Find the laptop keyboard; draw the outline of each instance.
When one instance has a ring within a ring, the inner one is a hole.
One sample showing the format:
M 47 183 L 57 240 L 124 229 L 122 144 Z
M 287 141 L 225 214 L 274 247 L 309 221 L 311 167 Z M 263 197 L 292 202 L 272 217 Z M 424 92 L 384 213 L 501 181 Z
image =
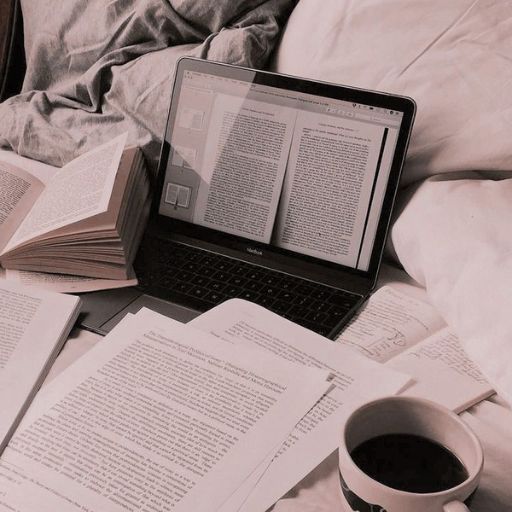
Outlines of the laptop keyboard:
M 328 335 L 339 322 L 344 317 L 352 310 L 361 297 L 344 291 L 224 256 L 163 239 L 147 238 L 141 247 L 135 265 L 136 271 L 141 287 L 150 289 L 153 294 L 204 312 L 230 298 L 239 298 L 251 301 L 322 335 Z

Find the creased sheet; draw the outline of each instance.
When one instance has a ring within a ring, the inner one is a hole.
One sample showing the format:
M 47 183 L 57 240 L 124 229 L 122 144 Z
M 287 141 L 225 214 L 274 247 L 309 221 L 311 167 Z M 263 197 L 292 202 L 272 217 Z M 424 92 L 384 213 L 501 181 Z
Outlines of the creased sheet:
M 180 56 L 187 55 L 255 67 L 264 65 L 295 2 L 291 0 L 223 0 L 212 2 L 205 0 L 128 0 L 121 2 L 106 2 L 102 0 L 75 0 L 68 2 L 53 0 L 22 0 L 27 68 L 23 93 L 0 104 L 0 146 L 8 147 L 22 155 L 54 165 L 61 166 L 76 156 L 125 131 L 129 132 L 128 143 L 142 146 L 150 170 L 156 167 L 171 92 L 174 64 Z

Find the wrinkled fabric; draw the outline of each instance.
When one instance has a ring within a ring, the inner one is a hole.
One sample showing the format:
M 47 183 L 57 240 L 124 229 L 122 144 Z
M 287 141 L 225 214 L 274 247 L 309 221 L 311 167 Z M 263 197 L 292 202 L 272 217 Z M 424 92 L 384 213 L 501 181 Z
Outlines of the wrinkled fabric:
M 27 61 L 27 72 L 22 93 L 0 104 L 0 146 L 9 148 L 23 156 L 60 166 L 76 156 L 125 131 L 129 133 L 128 143 L 141 146 L 151 169 L 156 167 L 171 94 L 173 70 L 177 59 L 185 55 L 259 68 L 264 66 L 277 40 L 281 28 L 294 6 L 294 0 L 113 0 L 77 0 L 61 2 L 56 0 L 22 0 Z
M 415 189 L 393 226 L 391 234 L 396 253 L 408 274 L 424 287 L 432 302 L 457 334 L 467 353 L 477 364 L 498 392 L 512 404 L 512 212 L 512 178 L 499 180 L 479 179 L 479 173 L 468 173 L 465 179 L 451 180 L 440 177 L 428 179 Z
M 272 66 L 279 71 L 354 86 L 411 96 L 417 102 L 417 112 L 402 179 L 403 186 L 432 175 L 470 170 L 491 172 L 512 170 L 512 14 L 511 0 L 301 0 L 291 15 Z M 313 18 L 315 30 L 309 30 Z

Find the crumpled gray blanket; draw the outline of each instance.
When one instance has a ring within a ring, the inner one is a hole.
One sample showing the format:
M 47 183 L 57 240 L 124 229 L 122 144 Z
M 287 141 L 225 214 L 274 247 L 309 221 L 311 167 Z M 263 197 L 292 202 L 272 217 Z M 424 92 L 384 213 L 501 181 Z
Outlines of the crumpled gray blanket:
M 264 66 L 278 38 L 280 31 L 296 2 L 291 0 L 22 0 L 27 60 L 27 72 L 22 93 L 0 104 L 0 145 L 11 149 L 22 155 L 54 165 L 61 166 L 76 156 L 125 131 L 129 132 L 128 143 L 141 146 L 150 168 L 156 168 L 170 98 L 174 65 L 179 56 L 187 55 L 259 68 Z

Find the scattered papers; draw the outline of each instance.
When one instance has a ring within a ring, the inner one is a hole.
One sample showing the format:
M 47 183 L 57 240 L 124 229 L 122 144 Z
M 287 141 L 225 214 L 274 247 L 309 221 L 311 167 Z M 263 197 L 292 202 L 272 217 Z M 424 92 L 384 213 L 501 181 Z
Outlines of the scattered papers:
M 59 509 L 83 511 L 107 510 L 117 512 L 128 509 L 156 512 L 172 509 L 181 512 L 261 512 L 271 506 L 336 448 L 342 423 L 355 407 L 372 399 L 401 392 L 414 396 L 426 396 L 457 410 L 492 393 L 492 389 L 464 353 L 457 339 L 428 304 L 412 296 L 386 287 L 378 292 L 336 344 L 252 303 L 236 299 L 224 303 L 184 325 L 145 309 L 127 317 L 102 341 L 44 388 L 15 434 L 0 461 L 0 511 L 49 512 Z
M 328 371 L 296 365 L 257 350 L 238 347 L 144 309 L 136 315 L 125 319 L 101 342 L 46 386 L 25 418 L 0 461 L 0 510 L 17 510 L 21 512 L 68 510 L 118 512 L 128 510 L 163 512 L 171 508 L 178 512 L 211 512 L 217 509 L 265 459 L 273 454 L 294 426 L 330 387 Z

